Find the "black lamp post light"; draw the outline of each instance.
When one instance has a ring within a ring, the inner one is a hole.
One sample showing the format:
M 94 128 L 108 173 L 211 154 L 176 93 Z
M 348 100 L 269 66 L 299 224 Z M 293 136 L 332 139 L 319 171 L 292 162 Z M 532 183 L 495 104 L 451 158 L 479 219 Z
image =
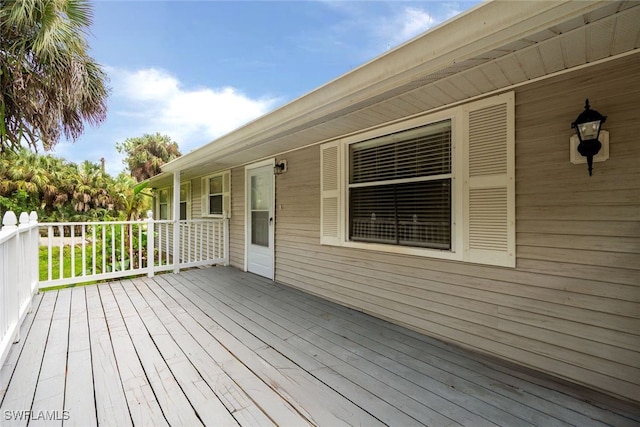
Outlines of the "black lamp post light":
M 585 110 L 581 112 L 572 124 L 572 128 L 576 129 L 576 133 L 579 140 L 579 144 L 577 148 L 578 152 L 587 159 L 589 174 L 591 177 L 592 171 L 593 158 L 601 150 L 602 144 L 599 139 L 602 124 L 606 121 L 607 116 L 603 116 L 598 112 L 590 108 L 588 98 L 585 102 Z

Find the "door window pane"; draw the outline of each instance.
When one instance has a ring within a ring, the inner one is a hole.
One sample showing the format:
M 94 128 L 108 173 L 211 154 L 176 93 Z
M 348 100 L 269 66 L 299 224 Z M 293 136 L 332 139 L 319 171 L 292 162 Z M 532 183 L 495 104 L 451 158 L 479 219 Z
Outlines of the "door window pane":
M 267 247 L 269 246 L 269 211 L 251 211 L 251 244 Z

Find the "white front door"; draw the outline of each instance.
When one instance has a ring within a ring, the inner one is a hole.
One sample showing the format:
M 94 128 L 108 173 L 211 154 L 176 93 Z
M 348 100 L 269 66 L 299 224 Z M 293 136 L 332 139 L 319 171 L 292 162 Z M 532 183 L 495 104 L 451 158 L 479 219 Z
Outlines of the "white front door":
M 246 216 L 247 232 L 246 239 L 247 271 L 272 279 L 274 278 L 274 200 L 275 196 L 274 185 L 273 161 L 252 166 L 247 166 L 246 173 Z

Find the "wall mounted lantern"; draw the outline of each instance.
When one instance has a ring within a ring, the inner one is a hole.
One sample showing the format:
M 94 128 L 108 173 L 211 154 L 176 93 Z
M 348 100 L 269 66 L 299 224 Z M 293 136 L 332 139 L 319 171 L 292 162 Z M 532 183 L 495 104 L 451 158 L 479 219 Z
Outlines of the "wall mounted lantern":
M 590 109 L 588 98 L 585 102 L 585 109 L 576 119 L 572 124 L 572 128 L 576 129 L 576 133 L 579 143 L 576 150 L 587 160 L 589 175 L 592 176 L 592 166 L 594 157 L 599 153 L 602 146 L 600 139 L 601 133 L 601 125 L 605 122 L 607 117 L 594 110 Z M 608 132 L 607 134 L 607 156 L 608 159 Z
M 287 160 L 281 160 L 275 164 L 274 169 L 274 175 L 280 175 L 286 172 L 287 170 Z

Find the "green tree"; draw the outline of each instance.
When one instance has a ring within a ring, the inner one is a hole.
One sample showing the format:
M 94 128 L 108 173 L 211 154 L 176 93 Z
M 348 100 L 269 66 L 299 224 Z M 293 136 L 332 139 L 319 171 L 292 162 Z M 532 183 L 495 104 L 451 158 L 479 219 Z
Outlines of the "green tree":
M 17 152 L 4 152 L 0 157 L 0 206 L 7 210 L 14 210 L 18 212 L 35 210 L 39 212 L 46 212 L 50 213 L 56 208 L 67 202 L 68 197 L 60 187 L 58 171 L 64 167 L 62 161 L 50 155 L 42 156 L 24 149 Z
M 157 133 L 154 135 L 146 134 L 141 137 L 129 138 L 122 143 L 117 143 L 116 147 L 118 151 L 126 156 L 123 162 L 127 167 L 131 175 L 139 182 L 147 179 L 160 173 L 162 165 L 180 156 L 181 156 L 177 143 L 171 140 L 169 136 Z
M 55 146 L 63 133 L 67 139 L 75 140 L 82 134 L 85 122 L 95 126 L 106 118 L 107 77 L 103 70 L 88 54 L 88 45 L 84 37 L 92 21 L 92 9 L 86 0 L 0 0 L 0 151 L 19 148 L 24 143 L 37 150 L 39 142 L 46 151 Z

